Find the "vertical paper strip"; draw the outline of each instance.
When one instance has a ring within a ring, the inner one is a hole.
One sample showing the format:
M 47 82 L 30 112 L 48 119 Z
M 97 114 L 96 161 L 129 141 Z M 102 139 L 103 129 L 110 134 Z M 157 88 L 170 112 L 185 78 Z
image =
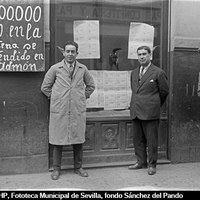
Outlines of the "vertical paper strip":
M 137 23 L 131 22 L 129 32 L 129 36 L 128 53 L 128 59 L 137 59 L 137 52 L 136 52 L 138 47 L 143 45 L 148 46 L 152 49 L 151 50 L 153 49 L 154 31 L 154 27 L 150 25 L 143 23 Z
M 74 27 L 73 25 L 74 31 L 74 41 L 78 43 L 79 47 L 79 53 L 77 57 L 77 59 L 95 59 L 100 58 L 100 53 L 99 34 L 99 21 L 97 20 L 77 20 L 75 21 L 74 22 Z

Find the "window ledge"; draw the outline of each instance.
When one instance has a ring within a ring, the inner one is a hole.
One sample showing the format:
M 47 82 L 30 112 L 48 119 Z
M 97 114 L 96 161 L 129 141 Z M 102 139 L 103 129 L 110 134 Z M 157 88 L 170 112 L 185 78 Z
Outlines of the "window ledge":
M 102 111 L 89 112 L 88 111 L 86 115 L 87 121 L 100 121 L 104 120 L 102 121 L 109 120 L 131 120 L 130 115 L 130 110 L 100 110 Z

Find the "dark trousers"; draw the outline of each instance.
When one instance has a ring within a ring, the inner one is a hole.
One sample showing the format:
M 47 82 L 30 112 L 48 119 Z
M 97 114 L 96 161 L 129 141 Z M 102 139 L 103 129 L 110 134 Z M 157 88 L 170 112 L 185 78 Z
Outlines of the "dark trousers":
M 81 144 L 74 144 L 73 147 L 74 164 L 74 169 L 78 169 L 82 167 L 83 148 L 83 145 Z M 53 145 L 53 169 L 55 169 L 60 170 L 61 166 L 62 154 L 62 147 L 64 146 L 60 145 Z
M 137 118 L 133 120 L 133 138 L 134 142 L 135 154 L 137 158 L 137 162 L 142 165 L 147 165 L 147 162 L 149 166 L 151 166 L 156 167 L 158 154 L 158 135 L 159 119 L 153 120 L 141 120 Z M 148 148 L 148 156 L 147 153 L 147 146 Z M 148 157 L 148 162 L 147 160 Z

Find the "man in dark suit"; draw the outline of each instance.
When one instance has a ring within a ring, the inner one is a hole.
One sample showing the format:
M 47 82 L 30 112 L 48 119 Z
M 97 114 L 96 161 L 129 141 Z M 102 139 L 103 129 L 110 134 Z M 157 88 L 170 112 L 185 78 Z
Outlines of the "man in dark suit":
M 133 165 L 129 166 L 129 169 L 135 169 L 148 168 L 148 174 L 151 175 L 155 174 L 156 172 L 158 140 L 158 132 L 160 113 L 160 109 L 167 97 L 169 89 L 168 84 L 167 77 L 164 71 L 151 63 L 151 49 L 147 46 L 142 46 L 137 49 L 138 59 L 141 66 L 132 71 L 131 76 L 131 84 L 132 94 L 130 106 L 130 112 L 131 118 L 133 122 L 133 137 L 135 150 L 135 154 L 137 158 L 137 162 Z M 146 147 L 148 147 L 148 161 L 147 158 L 147 154 Z

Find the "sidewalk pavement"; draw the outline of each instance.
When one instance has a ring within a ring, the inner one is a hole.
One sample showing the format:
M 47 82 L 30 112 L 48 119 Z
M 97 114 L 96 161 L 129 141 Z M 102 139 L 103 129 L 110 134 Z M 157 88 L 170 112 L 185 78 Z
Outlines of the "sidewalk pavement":
M 51 180 L 51 172 L 40 173 L 36 174 L 28 174 L 8 175 L 4 175 L 0 176 L 0 190 L 54 190 L 63 190 L 67 191 L 76 190 L 86 190 L 101 191 L 126 190 L 130 191 L 153 190 L 165 190 L 191 190 L 200 191 L 200 163 L 183 163 L 179 164 L 161 164 L 157 165 L 157 173 L 154 175 L 147 175 L 147 169 L 132 170 L 128 170 L 128 166 L 112 167 L 108 167 L 94 168 L 86 169 L 89 174 L 88 178 L 81 177 L 76 174 L 74 174 L 72 170 L 62 170 L 61 175 L 59 180 Z

